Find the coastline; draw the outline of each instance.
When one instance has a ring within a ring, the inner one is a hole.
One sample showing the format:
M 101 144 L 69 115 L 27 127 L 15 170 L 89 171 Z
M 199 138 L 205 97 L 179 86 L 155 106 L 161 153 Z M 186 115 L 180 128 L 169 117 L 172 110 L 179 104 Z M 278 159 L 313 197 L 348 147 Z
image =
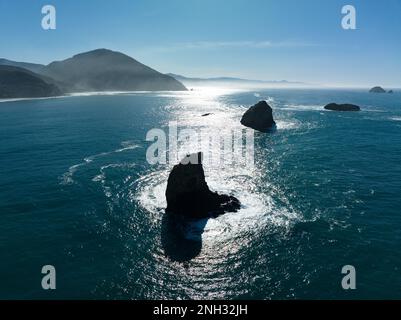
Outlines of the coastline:
M 157 91 L 100 91 L 78 92 L 74 92 L 58 96 L 45 97 L 19 98 L 14 98 L 0 99 L 0 103 L 26 101 L 43 100 L 64 98 L 73 97 L 98 96 L 132 95 L 138 94 L 161 93 L 195 93 L 200 91 L 209 90 L 225 90 L 230 89 L 235 91 L 250 92 L 258 90 L 294 90 L 292 91 L 301 90 L 333 90 L 366 92 L 368 94 L 373 94 L 369 92 L 369 87 L 299 87 L 249 87 L 243 88 L 213 87 L 209 87 L 199 86 L 191 88 L 194 90 L 180 91 L 171 91 L 167 90 Z M 396 94 L 401 91 L 401 87 L 397 88 L 393 87 L 387 89 L 394 90 L 393 94 Z

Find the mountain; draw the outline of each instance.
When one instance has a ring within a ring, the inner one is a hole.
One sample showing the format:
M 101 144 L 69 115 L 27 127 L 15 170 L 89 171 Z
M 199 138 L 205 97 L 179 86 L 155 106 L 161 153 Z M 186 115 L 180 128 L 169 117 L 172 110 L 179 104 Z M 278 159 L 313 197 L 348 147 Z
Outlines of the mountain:
M 254 80 L 231 77 L 225 77 L 203 78 L 195 78 L 187 77 L 180 75 L 172 73 L 166 74 L 185 84 L 183 85 L 190 86 L 238 86 L 253 87 L 276 86 L 302 86 L 307 84 L 300 82 L 293 82 L 285 80 L 278 81 L 274 81 Z
M 6 65 L 0 65 L 0 98 L 25 98 L 48 97 L 61 95 L 62 93 L 58 87 L 41 76 L 26 69 L 18 67 Z
M 184 85 L 172 77 L 161 73 L 145 65 L 122 53 L 104 49 L 95 50 L 75 55 L 71 58 L 61 61 L 52 62 L 41 70 L 41 74 L 54 79 L 59 86 L 66 92 L 104 91 L 174 91 L 187 90 Z
M 40 72 L 44 67 L 44 65 L 40 64 L 31 63 L 23 62 L 18 62 L 0 58 L 0 65 L 9 66 L 19 67 L 25 69 L 26 69 L 35 73 L 40 73 Z

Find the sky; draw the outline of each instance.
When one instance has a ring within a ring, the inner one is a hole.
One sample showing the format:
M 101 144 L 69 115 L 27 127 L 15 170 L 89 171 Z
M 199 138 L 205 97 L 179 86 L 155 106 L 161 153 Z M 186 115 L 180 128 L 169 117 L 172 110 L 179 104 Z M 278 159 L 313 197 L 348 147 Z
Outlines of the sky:
M 98 48 L 106 48 L 122 52 L 163 73 L 169 72 L 194 77 L 232 76 L 251 79 L 301 81 L 311 84 L 337 86 L 367 86 L 380 85 L 390 87 L 401 87 L 401 0 L 198 0 L 84 0 L 48 0 L 44 1 L 12 0 L 0 0 L 0 58 L 48 64 L 54 60 L 61 60 L 78 53 Z M 56 30 L 45 30 L 41 28 L 42 7 L 49 4 L 56 7 Z M 343 15 L 341 10 L 344 5 L 353 5 L 356 10 L 356 30 L 344 30 L 341 25 Z

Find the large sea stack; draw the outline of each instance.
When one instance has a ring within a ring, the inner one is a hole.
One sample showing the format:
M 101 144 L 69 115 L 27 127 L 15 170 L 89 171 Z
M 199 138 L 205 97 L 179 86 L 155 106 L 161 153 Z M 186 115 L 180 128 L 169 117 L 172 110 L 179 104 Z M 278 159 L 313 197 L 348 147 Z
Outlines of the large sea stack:
M 330 103 L 324 107 L 324 109 L 334 111 L 360 111 L 360 107 L 356 105 L 350 104 L 342 104 Z
M 263 132 L 268 132 L 271 128 L 275 126 L 275 122 L 273 118 L 272 112 L 272 108 L 268 105 L 266 101 L 261 101 L 256 104 L 250 107 L 244 114 L 241 120 L 241 124 L 247 127 Z
M 174 166 L 169 176 L 166 192 L 167 206 L 167 213 L 175 214 L 192 219 L 198 219 L 212 217 L 228 212 L 236 212 L 240 207 L 240 203 L 238 199 L 232 196 L 219 194 L 210 190 L 206 182 L 202 162 L 202 152 L 187 155 L 180 163 Z

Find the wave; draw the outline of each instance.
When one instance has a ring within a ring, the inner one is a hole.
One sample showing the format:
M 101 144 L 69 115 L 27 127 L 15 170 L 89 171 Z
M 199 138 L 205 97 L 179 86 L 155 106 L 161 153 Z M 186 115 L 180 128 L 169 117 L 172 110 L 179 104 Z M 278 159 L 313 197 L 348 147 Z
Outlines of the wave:
M 14 98 L 0 99 L 0 103 L 13 102 L 23 101 L 42 100 L 56 99 L 74 97 L 78 97 L 101 96 L 107 96 L 130 95 L 153 94 L 162 96 L 164 95 L 168 95 L 168 93 L 177 92 L 185 93 L 187 91 L 129 91 L 91 91 L 87 92 L 75 92 L 62 95 L 58 96 L 46 97 L 42 97 L 20 98 Z
M 297 105 L 290 104 L 286 104 L 277 108 L 281 110 L 302 111 L 324 111 L 324 106 L 320 105 L 309 105 L 295 104 Z
M 160 94 L 165 93 L 171 91 L 91 91 L 87 92 L 78 92 L 70 93 L 67 95 L 71 97 L 90 96 L 108 96 L 123 95 L 154 94 Z
M 47 97 L 27 98 L 14 98 L 4 99 L 0 99 L 0 103 L 12 102 L 25 101 L 45 100 L 56 99 L 65 98 L 70 96 L 68 95 L 63 95 L 59 96 Z
M 291 121 L 279 120 L 275 120 L 276 122 L 277 130 L 292 130 L 301 128 L 302 124 L 300 122 L 295 120 Z
M 79 168 L 91 163 L 97 159 L 103 157 L 107 156 L 114 153 L 120 153 L 128 150 L 132 150 L 138 148 L 140 148 L 140 145 L 132 143 L 132 141 L 124 141 L 120 143 L 122 147 L 115 150 L 107 152 L 104 152 L 86 157 L 82 160 L 84 161 L 73 165 L 61 176 L 60 180 L 61 180 L 60 184 L 65 185 L 69 185 L 74 183 L 75 182 L 73 178 L 74 175 Z

